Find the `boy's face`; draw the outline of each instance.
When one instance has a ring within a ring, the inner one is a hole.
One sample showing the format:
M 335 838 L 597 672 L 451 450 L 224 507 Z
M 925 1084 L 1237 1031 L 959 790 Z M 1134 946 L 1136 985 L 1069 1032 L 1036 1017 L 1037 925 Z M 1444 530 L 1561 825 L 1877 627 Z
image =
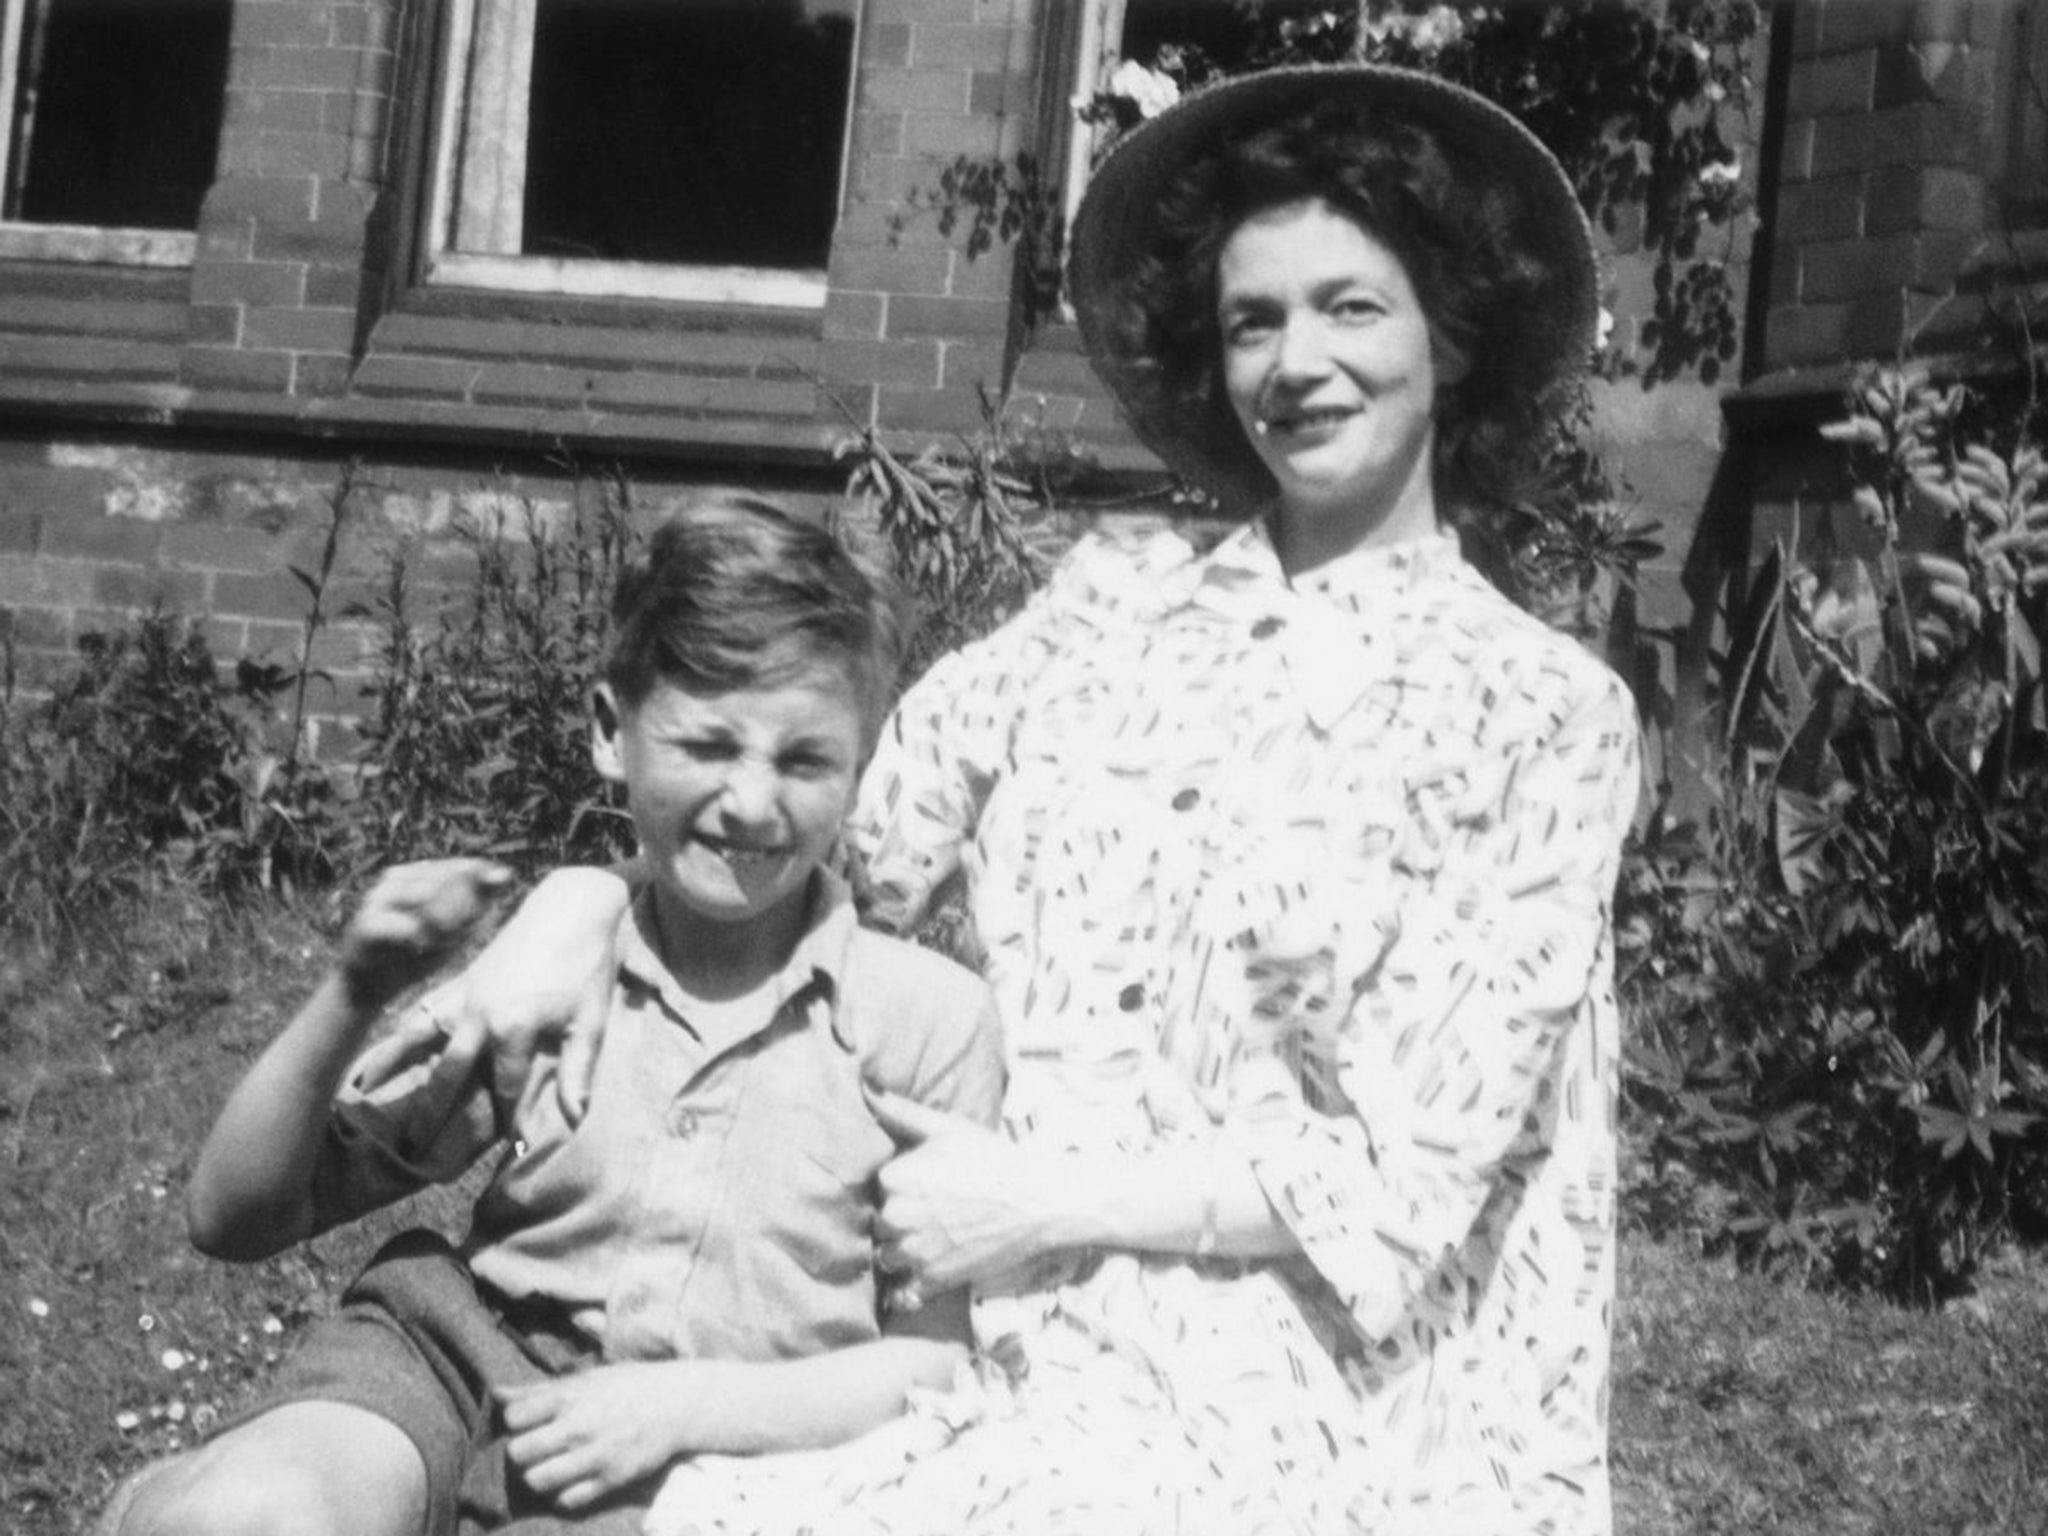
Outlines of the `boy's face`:
M 603 777 L 624 784 L 644 859 L 660 895 L 664 936 L 684 941 L 703 922 L 722 925 L 713 937 L 722 944 L 795 941 L 811 873 L 834 847 L 855 792 L 865 744 L 862 691 L 843 668 L 820 664 L 776 685 L 707 694 L 663 679 L 637 705 L 623 706 L 608 687 L 599 687 L 593 743 L 596 766 Z M 740 932 L 737 925 L 763 925 L 769 932 Z

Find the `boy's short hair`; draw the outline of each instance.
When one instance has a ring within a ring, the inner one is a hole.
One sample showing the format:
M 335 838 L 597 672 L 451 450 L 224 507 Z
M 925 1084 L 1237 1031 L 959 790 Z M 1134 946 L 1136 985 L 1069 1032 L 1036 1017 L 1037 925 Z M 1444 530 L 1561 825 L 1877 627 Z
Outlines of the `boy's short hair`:
M 706 494 L 670 515 L 654 529 L 643 551 L 621 574 L 612 603 L 613 632 L 604 676 L 623 706 L 637 705 L 663 680 L 706 693 L 778 685 L 821 663 L 845 668 L 861 691 L 869 738 L 874 736 L 903 651 L 897 591 L 887 576 L 857 558 L 835 535 L 762 496 L 724 490 Z

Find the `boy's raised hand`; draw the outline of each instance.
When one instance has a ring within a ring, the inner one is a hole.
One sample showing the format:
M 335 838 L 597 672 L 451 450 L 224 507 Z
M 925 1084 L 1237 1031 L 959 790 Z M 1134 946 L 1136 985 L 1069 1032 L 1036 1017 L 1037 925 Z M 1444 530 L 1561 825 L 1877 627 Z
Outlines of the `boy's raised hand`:
M 341 939 L 339 964 L 351 997 L 361 1005 L 377 1008 L 428 975 L 443 962 L 493 909 L 499 896 L 511 886 L 512 873 L 503 866 L 481 858 L 451 858 L 398 865 L 382 873 L 362 900 Z

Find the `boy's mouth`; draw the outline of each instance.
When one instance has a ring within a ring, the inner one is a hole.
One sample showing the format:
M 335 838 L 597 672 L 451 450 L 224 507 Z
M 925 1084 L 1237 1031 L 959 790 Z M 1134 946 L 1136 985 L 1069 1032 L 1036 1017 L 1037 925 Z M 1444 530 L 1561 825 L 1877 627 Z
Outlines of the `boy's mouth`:
M 787 850 L 779 846 L 752 846 L 732 843 L 713 837 L 699 837 L 698 842 L 736 872 L 755 870 L 786 856 Z

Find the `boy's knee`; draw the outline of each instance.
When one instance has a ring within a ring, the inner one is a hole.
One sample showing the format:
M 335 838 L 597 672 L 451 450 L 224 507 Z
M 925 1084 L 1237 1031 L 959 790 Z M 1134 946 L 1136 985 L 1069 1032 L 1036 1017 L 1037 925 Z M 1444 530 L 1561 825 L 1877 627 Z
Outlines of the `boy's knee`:
M 399 1433 L 365 1437 L 340 1436 L 326 1448 L 299 1442 L 299 1427 L 258 1421 L 205 1447 L 144 1469 L 118 1488 L 93 1536 L 415 1536 L 424 1523 L 425 1473 L 408 1441 L 385 1442 Z

